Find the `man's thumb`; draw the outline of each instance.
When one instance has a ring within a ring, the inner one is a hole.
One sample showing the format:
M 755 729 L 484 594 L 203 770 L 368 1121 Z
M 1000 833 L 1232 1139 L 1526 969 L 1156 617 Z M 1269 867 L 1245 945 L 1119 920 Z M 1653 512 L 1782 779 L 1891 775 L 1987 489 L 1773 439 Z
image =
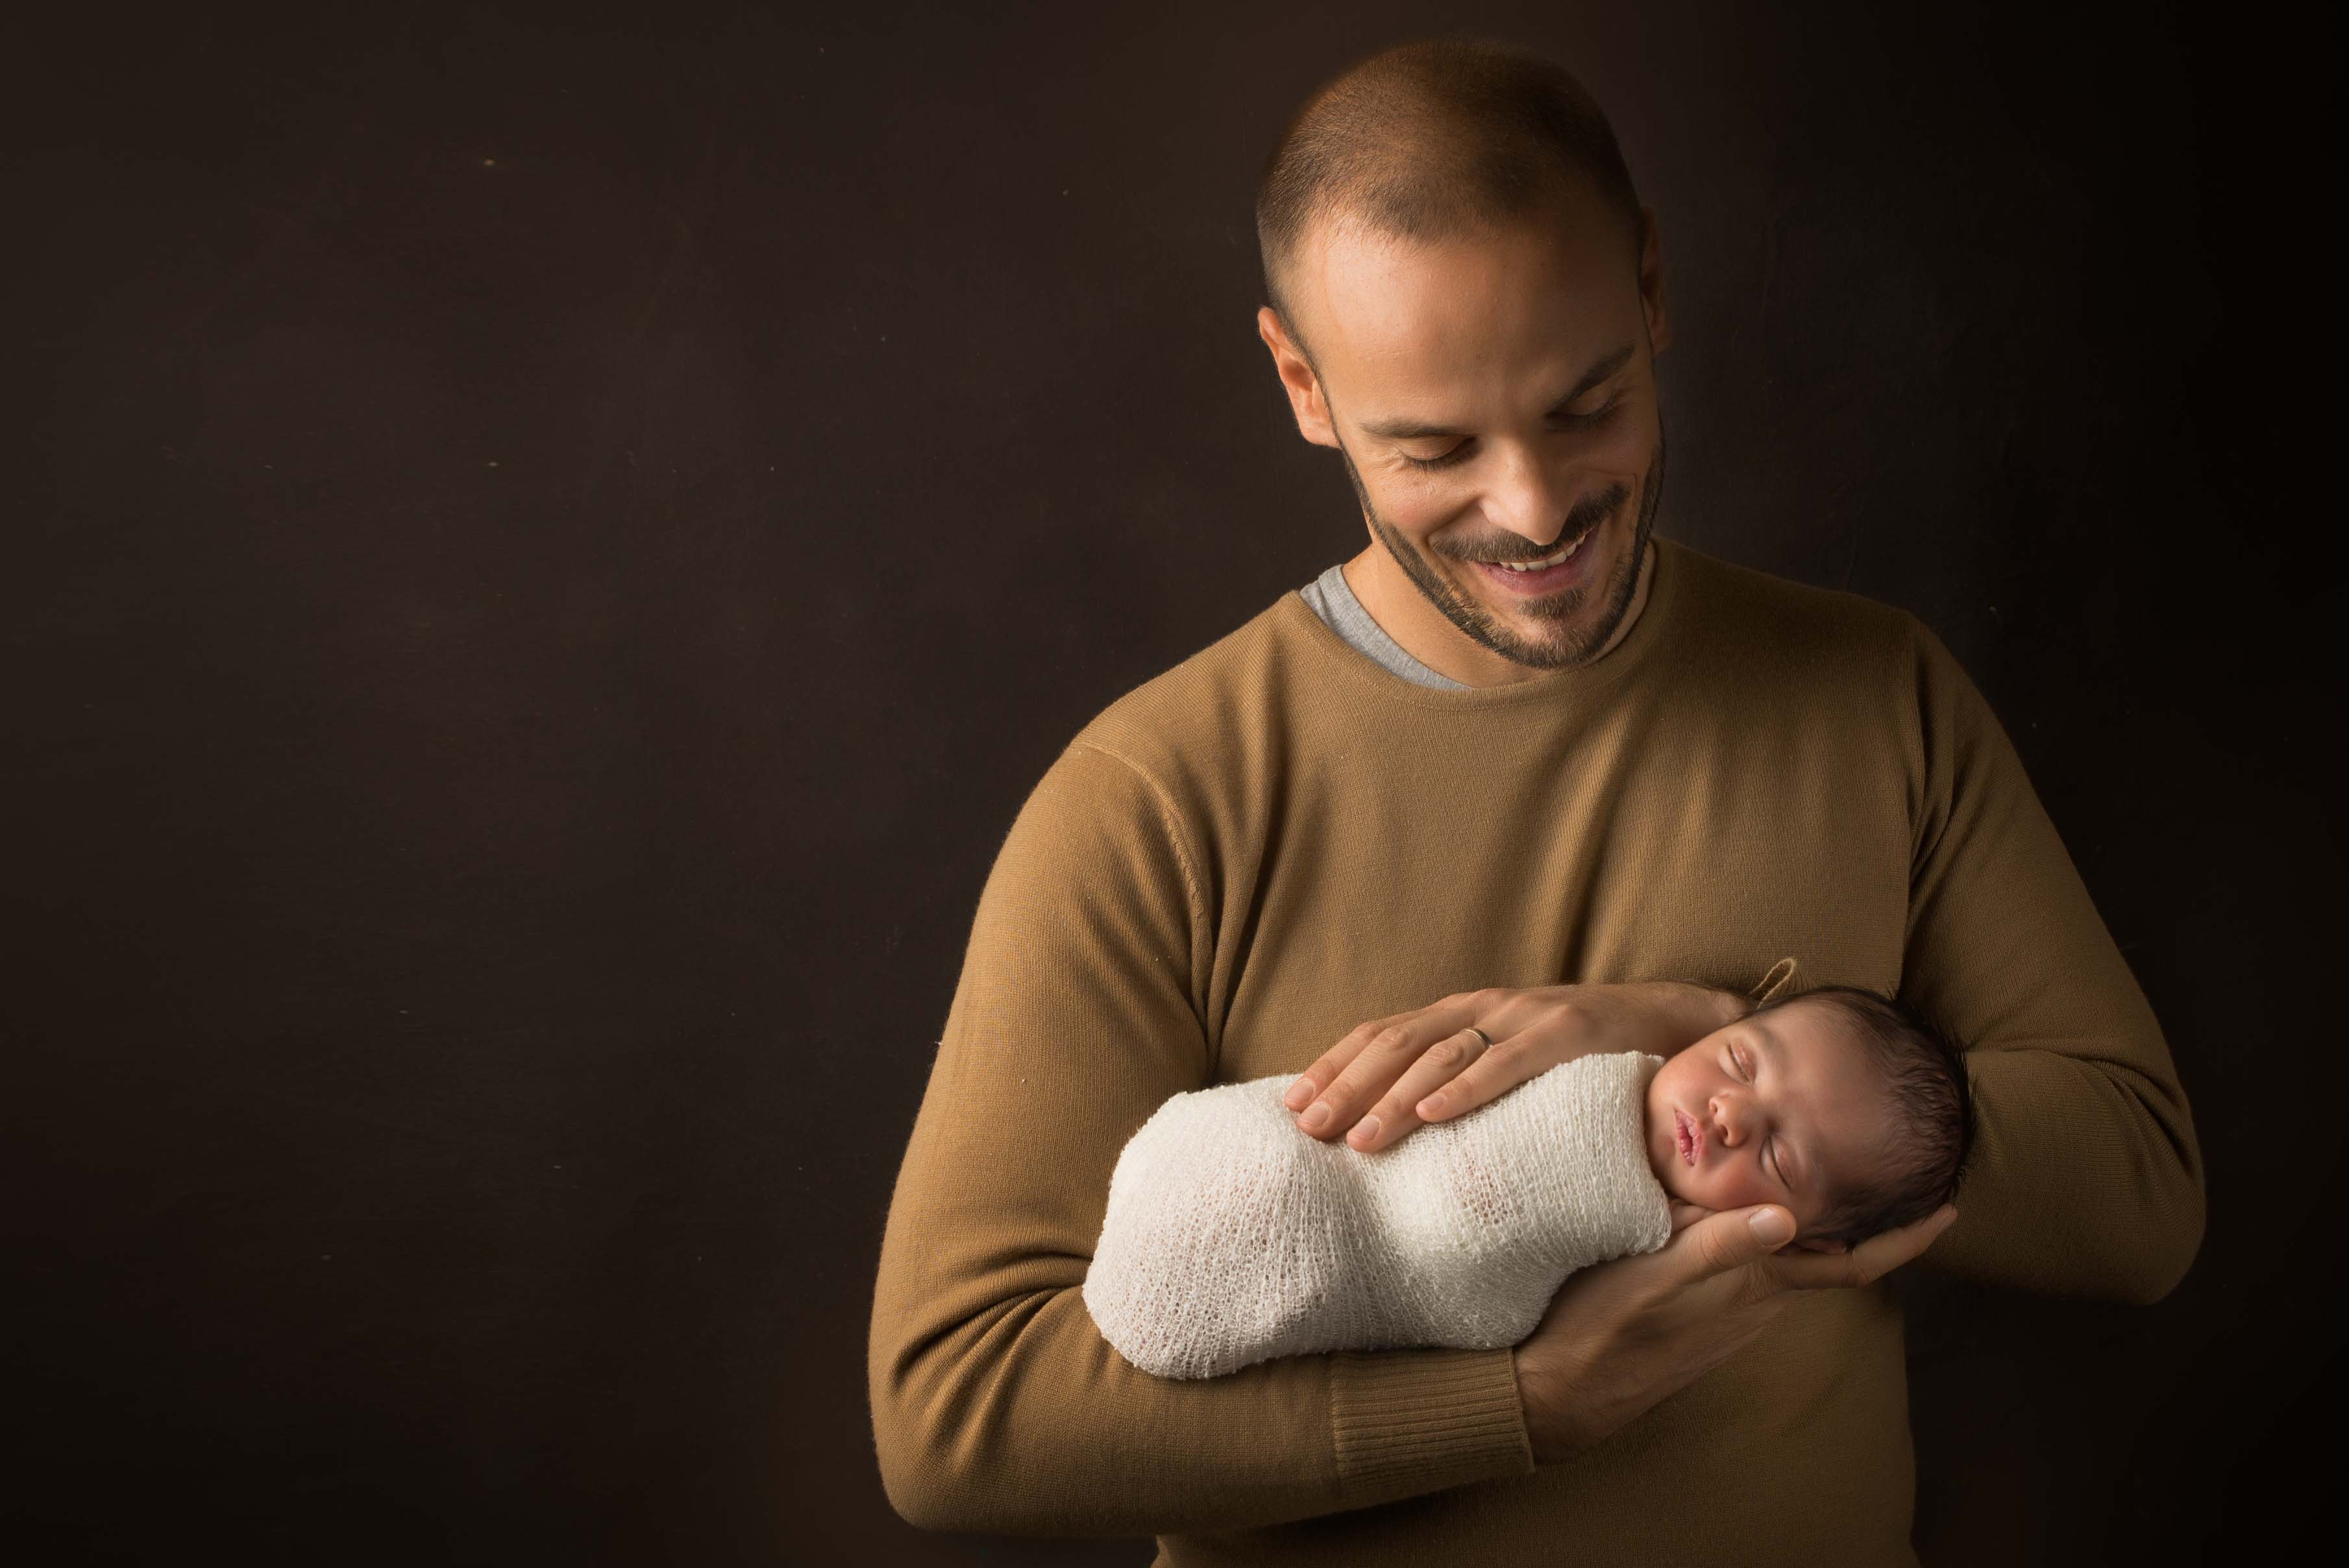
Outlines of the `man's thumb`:
M 1795 1228 L 1791 1216 L 1785 1209 L 1774 1206 L 1764 1206 L 1754 1211 L 1748 1217 L 1749 1225 L 1754 1236 L 1765 1246 L 1774 1250 L 1786 1243 L 1793 1235 Z

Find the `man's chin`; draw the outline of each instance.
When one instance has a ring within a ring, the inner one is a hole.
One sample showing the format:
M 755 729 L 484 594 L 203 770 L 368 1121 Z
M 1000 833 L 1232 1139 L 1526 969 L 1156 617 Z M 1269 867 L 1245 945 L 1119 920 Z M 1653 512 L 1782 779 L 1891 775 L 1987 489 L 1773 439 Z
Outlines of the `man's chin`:
M 1597 647 L 1596 626 L 1604 614 L 1607 601 L 1604 589 L 1611 584 L 1611 577 L 1603 583 L 1562 590 L 1555 596 L 1536 600 L 1500 601 L 1480 597 L 1475 601 L 1484 622 L 1483 631 L 1464 625 L 1461 628 L 1519 664 L 1537 668 L 1557 668 L 1586 660 Z

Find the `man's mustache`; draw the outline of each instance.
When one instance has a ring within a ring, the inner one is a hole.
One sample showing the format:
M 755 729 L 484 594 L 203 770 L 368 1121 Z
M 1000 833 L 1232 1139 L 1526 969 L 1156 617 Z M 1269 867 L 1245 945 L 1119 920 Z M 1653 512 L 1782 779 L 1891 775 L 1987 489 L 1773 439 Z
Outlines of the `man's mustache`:
M 1505 541 L 1520 539 L 1516 534 L 1506 534 L 1488 546 L 1448 544 L 1435 548 L 1437 552 L 1456 560 L 1506 562 L 1536 560 L 1555 551 L 1560 542 L 1582 538 L 1619 510 L 1630 494 L 1629 488 L 1619 480 L 1599 502 L 1571 513 L 1559 539 L 1546 546 L 1527 547 L 1520 541 L 1513 554 Z

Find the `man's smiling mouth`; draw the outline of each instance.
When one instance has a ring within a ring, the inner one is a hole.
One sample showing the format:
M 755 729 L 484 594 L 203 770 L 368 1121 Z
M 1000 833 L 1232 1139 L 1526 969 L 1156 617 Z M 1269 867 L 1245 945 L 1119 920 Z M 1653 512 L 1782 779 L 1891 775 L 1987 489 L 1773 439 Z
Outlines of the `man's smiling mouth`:
M 1548 554 L 1526 562 L 1496 562 L 1490 563 L 1516 571 L 1528 571 L 1544 569 L 1560 563 L 1576 553 L 1596 531 L 1595 526 L 1571 542 L 1561 546 Z
M 1508 594 L 1520 598 L 1537 597 L 1585 582 L 1593 575 L 1597 552 L 1590 546 L 1597 534 L 1608 524 L 1604 518 L 1569 543 L 1564 544 L 1530 562 L 1511 562 L 1478 558 L 1473 563 L 1477 573 Z

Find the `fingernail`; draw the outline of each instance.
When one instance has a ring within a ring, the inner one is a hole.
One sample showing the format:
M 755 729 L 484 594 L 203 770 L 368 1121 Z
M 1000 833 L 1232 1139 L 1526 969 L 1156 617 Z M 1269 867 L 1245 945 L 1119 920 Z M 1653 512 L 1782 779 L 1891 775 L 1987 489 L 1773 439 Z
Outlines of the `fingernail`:
M 1296 1111 L 1309 1099 L 1314 1091 L 1313 1079 L 1301 1078 L 1292 1085 L 1284 1097 L 1284 1102 L 1288 1109 Z
M 1332 1114 L 1327 1103 L 1317 1103 L 1303 1115 L 1302 1125 L 1309 1130 L 1319 1130 L 1329 1122 Z
M 1380 1130 L 1380 1121 L 1376 1116 L 1363 1118 L 1350 1135 L 1350 1140 L 1358 1145 L 1367 1144 L 1375 1139 Z
M 1774 1247 L 1783 1243 L 1791 1236 L 1792 1229 L 1785 1211 L 1770 1207 L 1751 1216 L 1749 1222 L 1754 1234 L 1764 1243 Z
M 1416 1109 L 1416 1113 L 1424 1118 L 1441 1114 L 1445 1106 L 1444 1097 L 1440 1093 L 1431 1095 L 1422 1101 Z

